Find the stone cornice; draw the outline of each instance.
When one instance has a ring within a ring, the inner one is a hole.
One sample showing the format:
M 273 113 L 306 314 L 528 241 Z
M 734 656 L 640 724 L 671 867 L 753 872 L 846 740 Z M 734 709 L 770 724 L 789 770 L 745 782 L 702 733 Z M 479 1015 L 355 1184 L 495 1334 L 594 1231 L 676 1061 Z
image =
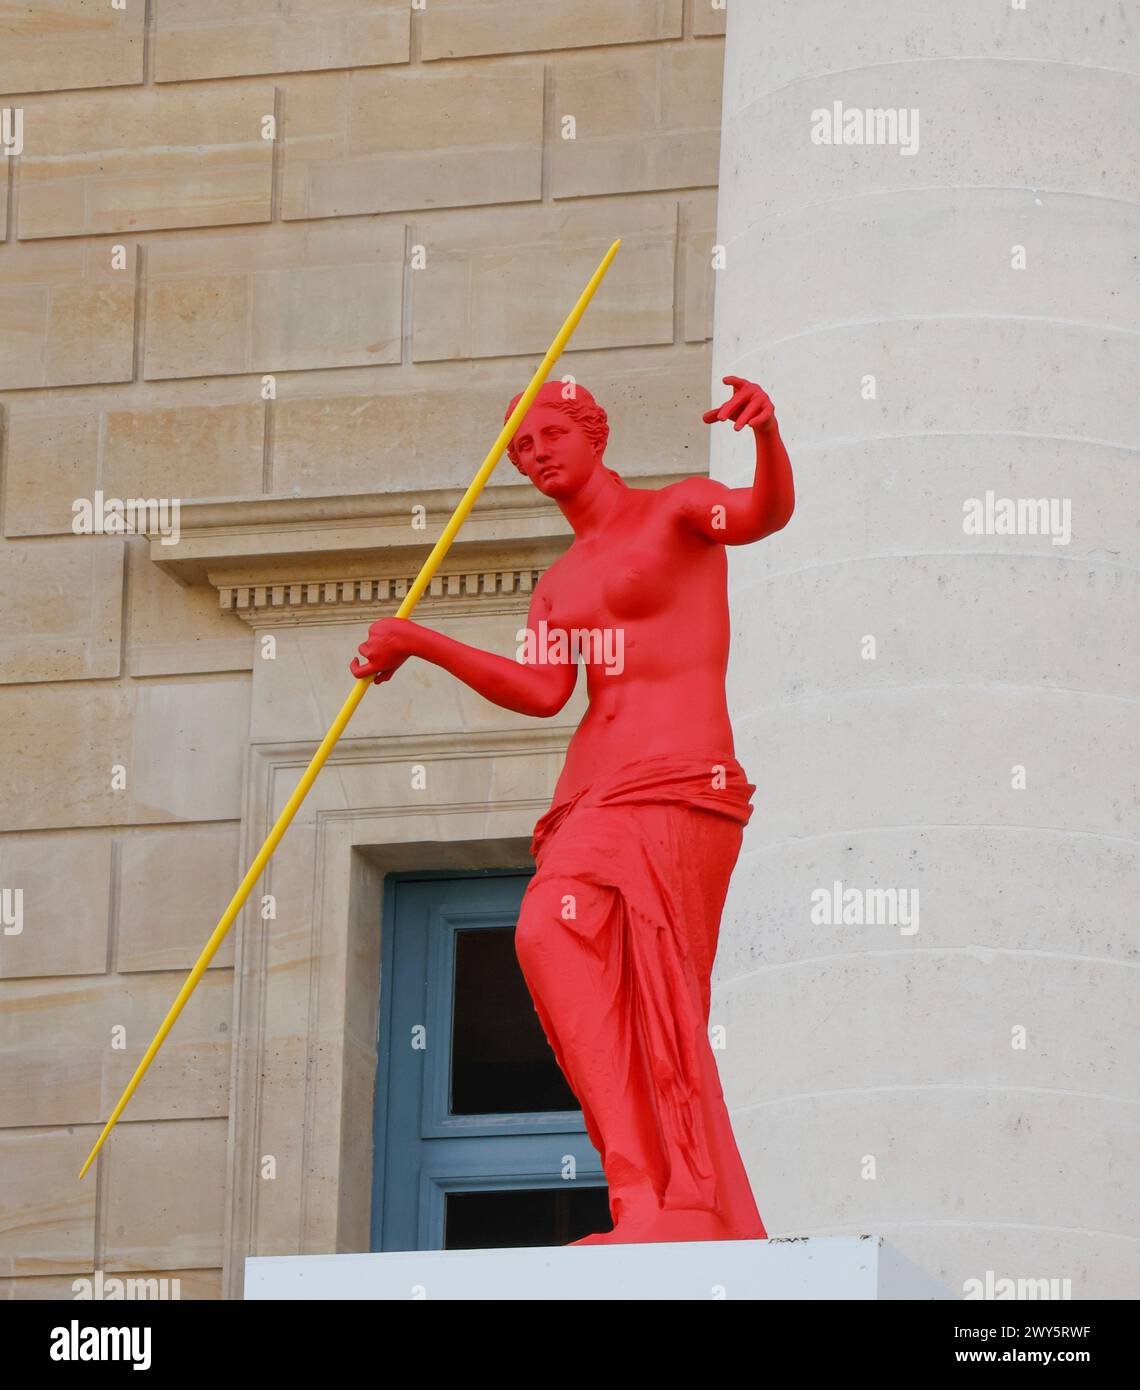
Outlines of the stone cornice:
M 370 613 L 394 612 L 463 494 L 461 489 L 422 489 L 415 492 L 360 493 L 182 501 L 177 542 L 171 546 L 152 536 L 149 558 L 182 584 L 209 583 L 218 590 L 220 607 L 256 625 L 333 622 Z M 437 615 L 468 610 L 476 602 L 484 612 L 524 610 L 539 576 L 565 549 L 572 533 L 557 507 L 528 486 L 488 487 L 468 518 L 421 603 Z M 686 474 L 667 474 L 627 479 L 633 487 L 660 487 Z M 413 526 L 416 508 L 427 509 L 424 525 Z

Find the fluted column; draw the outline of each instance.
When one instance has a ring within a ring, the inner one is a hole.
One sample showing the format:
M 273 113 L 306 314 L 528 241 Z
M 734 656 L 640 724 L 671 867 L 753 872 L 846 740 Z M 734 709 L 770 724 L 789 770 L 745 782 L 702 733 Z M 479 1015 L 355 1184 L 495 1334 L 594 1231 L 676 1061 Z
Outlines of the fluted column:
M 1128 7 L 886 0 L 855 6 L 821 0 L 731 0 L 719 204 L 714 393 L 727 372 L 758 380 L 772 395 L 797 476 L 797 512 L 784 533 L 732 554 L 733 649 L 729 684 L 739 756 L 759 791 L 725 914 L 712 1018 L 726 1027 L 720 1073 L 769 1234 L 879 1232 L 959 1293 L 969 1279 L 1069 1279 L 1072 1297 L 1137 1297 L 1138 1210 L 1133 1189 L 1138 1088 L 1136 1039 L 1138 546 L 1137 371 L 1137 42 Z M 737 486 L 751 480 L 751 451 L 723 425 L 715 433 L 712 475 Z

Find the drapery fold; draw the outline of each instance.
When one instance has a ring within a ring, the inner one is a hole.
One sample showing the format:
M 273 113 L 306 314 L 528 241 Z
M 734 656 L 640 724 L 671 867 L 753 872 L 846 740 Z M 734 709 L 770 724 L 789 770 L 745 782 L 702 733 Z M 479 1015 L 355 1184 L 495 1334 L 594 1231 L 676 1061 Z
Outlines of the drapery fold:
M 536 824 L 531 847 L 538 869 L 528 893 L 550 880 L 572 880 L 611 891 L 609 911 L 564 923 L 602 964 L 609 994 L 594 1005 L 616 1018 L 617 1071 L 630 1117 L 628 1148 L 652 1135 L 647 1164 L 661 1207 L 716 1211 L 740 1238 L 765 1235 L 733 1136 L 708 1035 L 711 973 L 723 905 L 755 790 L 732 755 L 656 755 L 619 768 L 552 807 Z M 606 1139 L 575 1080 L 550 999 L 535 1004 L 557 1058 L 583 1106 L 588 1131 L 606 1164 Z M 606 1168 L 612 1193 L 626 1166 L 624 1155 Z

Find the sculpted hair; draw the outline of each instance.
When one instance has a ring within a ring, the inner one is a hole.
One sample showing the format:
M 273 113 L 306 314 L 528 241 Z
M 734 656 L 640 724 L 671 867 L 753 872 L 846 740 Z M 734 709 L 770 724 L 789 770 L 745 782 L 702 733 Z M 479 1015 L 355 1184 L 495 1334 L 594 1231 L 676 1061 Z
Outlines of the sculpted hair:
M 599 457 L 603 456 L 610 433 L 607 414 L 588 389 L 577 383 L 573 388 L 574 396 L 568 399 L 563 396 L 563 385 L 558 382 L 546 382 L 540 389 L 533 404 L 541 404 L 557 409 L 568 416 L 583 429 L 592 442 L 598 446 Z M 508 457 L 518 469 L 519 462 L 514 439 L 507 448 Z M 523 394 L 519 392 L 509 403 L 504 416 L 504 421 L 508 419 Z M 624 485 L 624 481 L 615 470 L 607 468 L 607 472 Z

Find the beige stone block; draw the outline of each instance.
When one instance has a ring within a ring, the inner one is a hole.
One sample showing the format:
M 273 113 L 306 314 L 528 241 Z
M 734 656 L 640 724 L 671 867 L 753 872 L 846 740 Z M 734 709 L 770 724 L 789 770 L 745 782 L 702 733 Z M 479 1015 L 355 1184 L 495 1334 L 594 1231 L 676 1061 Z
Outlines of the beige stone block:
M 101 489 L 106 497 L 172 499 L 212 496 L 251 496 L 261 493 L 265 411 L 257 382 L 250 386 L 247 401 L 223 404 L 100 410 L 95 402 L 21 403 L 9 407 L 5 529 L 8 536 L 71 534 L 74 502 Z
M 227 1125 L 221 1118 L 168 1123 L 120 1123 L 105 1149 L 105 1205 L 104 1267 L 108 1270 L 154 1270 L 164 1268 L 215 1268 L 221 1266 L 226 1182 L 225 1168 Z
M 368 220 L 312 227 L 279 227 L 257 234 L 169 241 L 153 248 L 149 267 L 146 324 L 145 376 L 149 378 L 265 372 L 390 363 L 400 361 L 405 234 L 402 224 Z
M 163 0 L 156 15 L 155 79 L 159 82 L 335 68 L 353 68 L 409 61 L 411 11 L 409 0 L 314 0 L 260 0 Z
M 240 818 L 242 765 L 249 719 L 249 694 L 248 677 L 238 677 L 180 682 L 165 681 L 139 686 L 136 695 L 132 732 L 132 819 L 146 822 L 174 820 L 230 820 Z
M 682 209 L 682 239 L 681 252 L 684 267 L 683 316 L 685 342 L 704 342 L 712 339 L 716 271 L 714 267 L 714 251 L 716 244 L 716 193 L 711 192 L 690 194 Z
M 324 83 L 298 83 L 287 88 L 285 107 L 282 215 L 285 219 L 339 216 L 369 212 L 538 200 L 542 197 L 543 71 L 539 63 L 510 61 L 412 73 L 354 72 L 341 95 Z M 320 112 L 306 109 L 311 98 Z
M 241 766 L 248 724 L 248 677 L 90 687 L 81 701 L 67 685 L 0 687 L 0 803 L 5 809 L 7 830 L 104 826 L 189 820 L 234 820 L 240 817 Z M 111 787 L 114 768 L 125 768 L 126 788 Z
M 106 0 L 36 0 L 35 5 L 8 0 L 0 5 L 0 91 L 14 93 L 49 91 L 142 83 L 146 5 L 133 4 L 116 9 Z
M 44 385 L 45 381 L 46 318 L 51 291 L 38 286 L 14 286 L 0 282 L 0 316 L 6 329 L 0 341 L 0 371 L 5 384 L 12 389 Z
M 5 535 L 10 536 L 69 533 L 74 516 L 71 504 L 80 497 L 92 497 L 97 485 L 98 443 L 98 413 L 92 409 L 45 415 L 32 414 L 18 405 L 9 405 L 6 414 Z
M 70 1272 L 60 1275 L 0 1280 L 0 1301 L 72 1301 L 82 1292 L 96 1287 L 93 1274 L 81 1275 Z M 219 1300 L 223 1298 L 221 1269 L 149 1271 L 137 1278 L 146 1280 L 157 1279 L 166 1279 L 167 1298 L 181 1302 Z M 130 1276 L 105 1275 L 104 1290 L 109 1289 L 109 1278 L 130 1278 Z
M 254 659 L 254 634 L 241 618 L 220 611 L 217 591 L 210 583 L 183 587 L 151 561 L 148 541 L 140 538 L 128 541 L 127 562 L 128 623 L 127 670 L 132 677 L 249 670 Z
M 693 0 L 693 31 L 696 36 L 724 35 L 726 31 L 727 0 Z
M 106 412 L 102 486 L 107 495 L 176 498 L 257 495 L 261 492 L 265 411 L 264 404 L 258 398 L 246 404 L 202 405 Z
M 0 337 L 0 378 L 8 389 L 130 380 L 132 373 L 135 290 L 135 248 L 127 246 L 124 269 L 112 269 L 111 243 L 61 244 L 13 247 L 0 264 L 0 318 L 5 330 Z
M 232 970 L 220 970 L 203 976 L 131 1101 L 127 1117 L 132 1121 L 210 1119 L 228 1112 L 232 1005 Z M 182 969 L 154 973 L 108 976 L 100 985 L 96 1017 L 85 1022 L 77 1016 L 67 1035 L 89 1037 L 100 1059 L 102 1091 L 100 1105 L 103 1120 L 108 1116 L 123 1092 L 186 978 Z M 112 1029 L 122 1029 L 123 1048 L 111 1048 Z M 195 958 L 213 928 L 214 922 L 204 931 Z
M 250 370 L 249 287 L 247 278 L 220 272 L 213 276 L 154 279 L 149 286 L 146 308 L 146 342 L 144 375 L 148 378 L 236 374 Z
M 121 840 L 119 906 L 116 967 L 120 972 L 191 969 L 226 907 L 244 872 L 238 861 L 239 826 L 230 824 L 202 825 L 130 833 Z M 231 930 L 208 967 L 212 970 L 233 965 L 233 934 Z
M 176 971 L 124 976 L 101 975 L 63 980 L 44 978 L 5 982 L 0 990 L 4 1003 L 0 1025 L 0 1097 L 6 1122 L 12 1125 L 77 1124 L 104 1122 L 129 1081 L 184 981 L 184 972 Z M 226 970 L 204 977 L 154 1061 L 131 1104 L 130 1120 L 212 1116 L 227 1113 L 228 1095 L 232 977 Z
M 673 342 L 674 261 L 677 211 L 675 202 L 628 202 L 594 203 L 570 209 L 514 209 L 447 219 L 423 219 L 415 231 L 427 250 L 426 268 L 416 272 L 413 284 L 413 357 L 415 361 L 522 354 L 545 349 L 613 238 L 622 236 L 622 250 L 574 337 L 574 349 Z M 467 292 L 458 298 L 456 287 L 466 270 Z M 524 293 L 503 293 L 507 284 L 526 287 Z
M 128 761 L 132 696 L 127 690 L 94 685 L 77 701 L 74 687 L 66 686 L 0 687 L 0 803 L 5 809 L 5 826 L 10 830 L 120 824 L 130 819 L 129 793 L 111 791 L 112 764 Z
M 133 326 L 135 287 L 133 280 L 125 277 L 117 284 L 62 286 L 52 292 L 48 316 L 45 374 L 48 382 L 55 384 L 95 381 L 128 380 L 131 374 L 130 334 Z
M 425 60 L 639 42 L 680 38 L 682 30 L 682 0 L 586 0 L 530 0 L 521 6 L 516 0 L 431 0 L 421 17 L 422 33 L 421 55 Z
M 672 48 L 588 53 L 560 59 L 554 65 L 553 127 L 550 137 L 551 188 L 555 198 L 669 188 L 715 186 L 718 179 L 720 104 L 723 58 L 720 46 L 703 44 Z M 574 117 L 574 139 L 564 138 L 564 121 Z
M 92 1271 L 94 1266 L 97 1185 L 91 1172 L 81 1184 L 76 1177 L 98 1133 L 98 1127 L 34 1128 L 0 1132 L 0 1170 L 5 1176 L 0 1188 L 0 1274 L 9 1277 Z
M 284 492 L 364 491 L 467 486 L 482 444 L 493 440 L 510 399 L 526 384 L 518 369 L 495 369 L 492 380 L 429 384 L 420 377 L 413 389 L 279 397 L 275 407 L 274 486 Z M 599 397 L 610 418 L 611 438 L 606 460 L 619 471 L 633 474 L 675 471 L 707 472 L 708 433 L 699 416 L 708 406 L 708 351 L 696 349 L 678 358 L 615 362 L 615 354 L 582 354 L 574 359 L 574 376 Z M 494 485 L 527 484 L 504 457 L 493 478 Z M 429 513 L 427 537 L 434 538 L 447 519 Z
M 105 996 L 104 977 L 87 977 L 82 979 L 56 980 L 45 978 L 4 982 L 0 989 L 0 1103 L 7 1126 L 93 1123 L 100 1119 L 102 1054 L 103 1033 L 96 1039 L 99 1007 Z
M 33 238 L 268 221 L 270 214 L 272 142 L 261 137 L 262 118 L 274 111 L 274 91 L 271 83 L 249 82 L 59 98 L 35 107 L 34 119 L 25 118 L 25 142 L 20 164 L 19 237 Z
M 123 562 L 123 542 L 111 536 L 26 540 L 0 544 L 0 684 L 40 681 L 69 681 L 115 677 L 120 669 Z
M 20 891 L 22 931 L 10 935 L 0 930 L 0 978 L 64 976 L 99 974 L 107 968 L 108 936 L 112 862 L 112 837 L 106 833 L 63 833 L 47 835 L 16 835 L 0 838 L 0 889 Z

